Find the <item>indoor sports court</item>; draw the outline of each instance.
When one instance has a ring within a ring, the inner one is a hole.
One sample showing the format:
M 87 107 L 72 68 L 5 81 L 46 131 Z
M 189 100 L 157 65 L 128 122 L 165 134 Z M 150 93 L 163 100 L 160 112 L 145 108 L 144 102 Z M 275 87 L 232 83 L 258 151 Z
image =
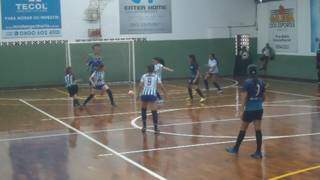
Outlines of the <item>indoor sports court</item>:
M 93 0 L 1 0 L 0 71 L 0 180 L 169 180 L 280 180 L 285 179 L 320 180 L 320 0 Z

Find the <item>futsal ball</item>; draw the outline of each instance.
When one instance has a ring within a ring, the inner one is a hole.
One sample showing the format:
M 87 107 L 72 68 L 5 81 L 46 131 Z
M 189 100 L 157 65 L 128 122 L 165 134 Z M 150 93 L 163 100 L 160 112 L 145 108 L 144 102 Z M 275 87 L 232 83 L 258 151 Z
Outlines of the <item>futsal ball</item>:
M 131 98 L 132 97 L 134 96 L 134 91 L 130 90 L 129 89 L 128 94 Z

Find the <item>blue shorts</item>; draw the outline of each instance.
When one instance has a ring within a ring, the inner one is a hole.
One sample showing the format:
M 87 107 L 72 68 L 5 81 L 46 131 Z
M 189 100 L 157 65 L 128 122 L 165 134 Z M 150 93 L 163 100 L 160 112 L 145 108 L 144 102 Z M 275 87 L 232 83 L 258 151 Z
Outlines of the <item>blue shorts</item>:
M 157 97 L 153 95 L 142 95 L 141 97 L 141 101 L 144 102 L 155 102 L 157 99 Z
M 188 81 L 188 84 L 191 85 L 198 85 L 199 83 L 199 78 L 196 79 L 192 77 L 190 77 Z M 195 83 L 192 82 L 195 81 Z
M 244 111 L 242 119 L 245 123 L 246 122 L 250 123 L 254 121 L 261 120 L 262 120 L 263 114 L 263 110 L 256 110 L 254 111 Z
M 103 90 L 103 87 L 106 85 L 104 84 L 102 85 L 96 85 L 94 88 L 94 89 L 99 90 Z

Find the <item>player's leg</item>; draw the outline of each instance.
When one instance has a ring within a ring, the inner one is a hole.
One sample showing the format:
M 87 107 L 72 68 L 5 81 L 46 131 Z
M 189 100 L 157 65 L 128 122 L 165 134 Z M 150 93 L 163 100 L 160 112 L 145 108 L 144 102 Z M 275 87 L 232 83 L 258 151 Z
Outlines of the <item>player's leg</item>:
M 222 93 L 222 90 L 220 86 L 217 82 L 217 81 L 219 78 L 220 77 L 216 74 L 214 74 L 213 76 L 212 74 L 213 85 L 218 89 L 218 93 Z
M 240 146 L 245 137 L 246 133 L 246 131 L 250 123 L 250 112 L 248 113 L 249 112 L 244 112 L 242 119 L 243 120 L 240 128 L 239 135 L 238 133 L 236 144 L 235 143 L 234 147 L 228 148 L 226 149 L 228 153 L 234 154 L 238 153 Z
M 200 99 L 200 103 L 202 103 L 206 101 L 206 99 L 203 94 L 199 86 L 199 80 L 198 78 L 194 84 L 193 84 L 195 87 L 195 89 L 198 94 L 201 98 Z
M 105 84 L 103 87 L 103 90 L 106 91 L 106 92 L 108 95 L 110 102 L 112 106 L 116 106 L 116 104 L 115 104 L 112 92 L 108 85 Z
M 193 82 L 192 81 L 194 80 L 190 79 L 188 82 L 188 86 L 187 86 L 189 98 L 186 99 L 189 100 L 193 100 L 193 96 L 192 87 Z
M 158 123 L 158 116 L 157 107 L 156 103 L 152 102 L 149 103 L 152 114 L 153 120 L 154 130 L 155 134 L 159 134 L 160 130 L 159 132 Z
M 147 119 L 147 110 L 148 102 L 144 101 L 144 99 L 143 99 L 144 97 L 141 97 L 141 115 L 142 123 L 143 125 L 141 130 L 143 134 L 144 132 L 145 134 L 147 127 L 147 121 L 146 123 Z
M 208 73 L 206 73 L 204 80 L 205 89 L 208 90 L 209 90 L 209 79 L 211 78 L 212 74 Z
M 73 105 L 75 107 L 80 106 L 80 102 L 79 101 L 77 93 L 78 95 L 78 85 L 73 85 L 72 87 L 72 91 Z
M 257 148 L 255 153 L 250 156 L 257 159 L 258 159 L 262 158 L 262 154 L 261 150 L 262 144 L 262 136 L 261 125 L 261 121 L 263 113 L 262 109 L 261 111 L 257 111 L 255 112 L 256 120 L 254 121 L 254 125 L 256 134 L 256 138 Z
M 90 88 L 90 94 L 86 99 L 83 104 L 83 106 L 86 106 L 88 102 L 94 98 L 95 94 L 95 90 L 92 86 L 92 88 Z

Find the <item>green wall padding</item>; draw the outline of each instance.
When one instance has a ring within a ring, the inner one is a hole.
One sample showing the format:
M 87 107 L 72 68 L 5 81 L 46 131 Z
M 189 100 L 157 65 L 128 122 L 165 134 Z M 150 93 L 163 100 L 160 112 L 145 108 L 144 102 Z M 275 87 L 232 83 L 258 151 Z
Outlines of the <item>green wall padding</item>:
M 267 75 L 272 76 L 289 78 L 304 79 L 314 80 L 317 79 L 317 73 L 315 63 L 315 57 L 311 56 L 295 56 L 281 55 L 277 55 L 275 59 L 269 63 Z
M 58 84 L 62 84 L 63 80 L 63 76 L 60 75 L 64 73 L 65 61 L 65 44 L 48 44 L 44 45 L 42 44 L 40 45 L 34 45 L 8 46 L 4 46 L 0 47 L 0 87 L 12 87 L 35 86 L 51 85 Z
M 0 67 L 0 88 L 7 87 L 40 86 L 53 85 L 59 85 L 63 84 L 64 71 L 65 67 L 65 44 L 48 44 L 46 45 L 29 45 L 10 47 L 0 47 L 1 66 Z M 151 63 L 151 58 L 160 56 L 165 59 L 166 65 L 174 69 L 174 72 L 164 72 L 164 78 L 183 78 L 189 76 L 187 56 L 190 54 L 195 54 L 200 65 L 202 74 L 207 70 L 206 65 L 208 58 L 208 53 L 213 52 L 220 61 L 220 69 L 222 75 L 232 75 L 234 64 L 234 39 L 213 39 L 211 40 L 186 40 L 164 41 L 158 41 L 136 42 L 135 46 L 136 48 L 136 79 L 139 79 L 145 71 L 147 65 Z M 129 76 L 128 52 L 129 48 L 127 43 L 113 44 L 102 44 L 103 51 L 102 55 L 107 68 L 106 81 L 127 81 Z M 70 46 L 72 58 L 72 65 L 77 77 L 82 79 L 85 84 L 88 80 L 89 75 L 85 61 L 85 55 L 91 52 L 91 44 L 74 44 Z

